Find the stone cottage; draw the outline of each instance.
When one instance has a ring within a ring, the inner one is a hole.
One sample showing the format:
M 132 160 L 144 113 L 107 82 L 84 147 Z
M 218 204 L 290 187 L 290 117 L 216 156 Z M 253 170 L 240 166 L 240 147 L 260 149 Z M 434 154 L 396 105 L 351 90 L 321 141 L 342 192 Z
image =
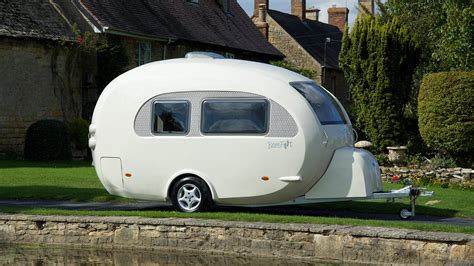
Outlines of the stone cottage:
M 342 71 L 339 67 L 339 54 L 341 49 L 343 30 L 347 23 L 349 10 L 344 7 L 338 7 L 334 6 L 328 9 L 328 13 L 329 23 L 324 23 L 319 21 L 319 14 L 320 10 L 306 8 L 306 0 L 291 0 L 291 14 L 269 9 L 270 0 L 254 0 L 254 13 L 252 19 L 261 33 L 281 52 L 285 55 L 287 61 L 298 67 L 311 70 L 314 74 L 313 79 L 330 91 L 347 107 L 350 102 L 350 96 L 348 87 Z
M 79 63 L 77 50 L 74 46 L 74 34 L 71 28 L 52 5 L 48 1 L 14 0 L 10 1 L 0 1 L 0 97 L 1 101 L 0 110 L 0 153 L 22 153 L 26 130 L 35 121 L 47 118 L 62 120 L 71 120 L 81 115 L 82 93 L 82 71 Z
M 187 52 L 196 50 L 217 52 L 231 58 L 239 58 L 267 62 L 271 60 L 281 60 L 284 56 L 269 43 L 258 31 L 245 13 L 235 0 L 175 0 L 171 1 L 125 0 L 0 0 L 0 66 L 2 75 L 0 81 L 0 157 L 10 153 L 22 155 L 26 131 L 30 125 L 41 119 L 54 119 L 69 121 L 81 117 L 90 119 L 96 101 L 104 85 L 100 81 L 100 70 L 110 68 L 110 61 L 104 61 L 99 49 L 85 51 L 81 48 L 87 36 L 94 38 L 98 36 L 119 43 L 126 55 L 127 60 L 121 67 L 125 70 L 153 61 L 179 57 L 183 57 Z

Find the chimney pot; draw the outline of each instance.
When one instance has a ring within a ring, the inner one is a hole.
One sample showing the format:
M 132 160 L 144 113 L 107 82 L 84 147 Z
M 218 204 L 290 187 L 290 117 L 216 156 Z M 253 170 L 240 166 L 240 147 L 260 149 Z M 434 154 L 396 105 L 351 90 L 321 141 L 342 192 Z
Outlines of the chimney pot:
M 310 8 L 306 10 L 306 19 L 310 20 L 319 21 L 319 14 L 320 10 L 315 8 Z
M 260 4 L 259 7 L 259 11 L 258 22 L 266 22 L 266 8 L 265 4 Z
M 259 13 L 259 8 L 261 4 L 264 4 L 267 10 L 269 7 L 269 0 L 254 0 L 254 17 L 257 17 Z
M 269 26 L 267 22 L 266 21 L 267 12 L 267 8 L 265 4 L 259 4 L 258 9 L 258 16 L 255 20 L 255 16 L 254 19 L 254 23 L 258 29 L 267 40 L 268 40 L 268 32 Z

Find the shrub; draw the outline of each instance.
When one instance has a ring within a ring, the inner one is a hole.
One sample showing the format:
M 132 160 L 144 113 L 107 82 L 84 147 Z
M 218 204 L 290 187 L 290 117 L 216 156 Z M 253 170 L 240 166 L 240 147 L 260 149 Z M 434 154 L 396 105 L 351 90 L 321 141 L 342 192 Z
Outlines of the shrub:
M 88 132 L 89 122 L 83 119 L 76 119 L 69 124 L 69 131 L 71 142 L 72 143 L 74 144 L 76 149 L 80 150 L 84 150 L 88 148 Z
M 273 61 L 269 64 L 276 66 L 287 69 L 291 71 L 295 72 L 306 77 L 310 79 L 313 79 L 315 74 L 315 72 L 311 70 L 302 68 L 299 68 L 288 62 L 284 61 Z
M 55 120 L 41 120 L 31 125 L 28 129 L 26 136 L 24 152 L 27 159 L 37 161 L 71 160 L 70 140 L 67 127 L 63 122 Z
M 471 161 L 474 145 L 474 71 L 469 72 L 445 72 L 426 75 L 423 80 L 420 90 L 418 100 L 418 105 L 419 125 L 421 136 L 428 147 L 443 152 L 448 152 L 455 156 L 469 156 Z
M 419 53 L 420 49 L 414 37 L 408 28 L 394 19 L 384 23 L 378 19 L 367 16 L 356 21 L 351 32 L 346 28 L 343 38 L 339 62 L 349 86 L 354 104 L 355 126 L 360 129 L 374 145 L 378 152 L 383 151 L 386 146 L 405 144 L 407 140 L 408 132 L 404 117 L 404 109 L 409 100 L 412 87 L 412 77 L 419 60 Z

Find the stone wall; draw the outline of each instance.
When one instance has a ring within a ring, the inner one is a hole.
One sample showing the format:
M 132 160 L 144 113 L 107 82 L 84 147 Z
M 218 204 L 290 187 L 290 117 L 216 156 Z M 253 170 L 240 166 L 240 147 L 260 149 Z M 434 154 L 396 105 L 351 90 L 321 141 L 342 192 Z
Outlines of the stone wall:
M 355 226 L 302 224 L 290 224 L 231 222 L 195 219 L 155 219 L 132 217 L 73 217 L 12 215 L 0 215 L 0 243 L 16 244 L 73 245 L 96 247 L 143 249 L 167 248 L 218 253 L 222 253 L 293 258 L 309 260 L 330 260 L 343 262 L 423 264 L 474 263 L 474 236 L 463 234 L 426 232 L 404 229 L 375 228 Z
M 321 65 L 302 47 L 274 20 L 269 16 L 267 16 L 267 22 L 269 26 L 268 41 L 274 46 L 282 53 L 286 56 L 285 60 L 296 66 L 300 68 L 308 69 L 314 72 L 313 78 L 316 82 L 321 83 Z
M 82 79 L 81 68 L 74 50 L 67 49 L 55 42 L 29 39 L 0 37 L 0 73 L 2 73 L 0 81 L 0 155 L 8 153 L 22 154 L 26 131 L 31 124 L 42 119 L 71 120 L 81 116 L 82 98 L 81 91 Z

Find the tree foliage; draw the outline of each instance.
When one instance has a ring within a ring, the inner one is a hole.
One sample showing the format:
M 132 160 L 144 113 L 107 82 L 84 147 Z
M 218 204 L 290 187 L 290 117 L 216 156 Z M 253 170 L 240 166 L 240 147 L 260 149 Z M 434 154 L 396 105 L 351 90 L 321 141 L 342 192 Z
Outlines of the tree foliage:
M 412 85 L 412 76 L 419 61 L 419 48 L 409 28 L 405 27 L 396 19 L 385 22 L 368 16 L 357 19 L 351 32 L 346 28 L 343 39 L 342 50 L 340 54 L 340 64 L 350 88 L 355 107 L 354 111 L 356 118 L 355 124 L 376 146 L 380 150 L 389 145 L 401 144 L 406 141 L 406 129 L 403 122 L 403 110 L 410 97 L 410 93 Z
M 311 70 L 302 68 L 299 68 L 288 62 L 284 61 L 272 61 L 269 63 L 275 66 L 281 67 L 297 73 L 302 75 L 308 78 L 313 79 L 315 74 L 315 72 Z
M 129 63 L 130 59 L 122 39 L 112 36 L 107 36 L 107 44 L 99 49 L 97 53 L 98 63 L 98 85 L 100 92 L 114 79 L 123 73 L 128 70 Z
M 423 48 L 422 53 L 423 62 L 420 76 L 425 73 L 455 70 L 474 70 L 474 26 L 474 6 L 471 0 L 389 0 L 384 4 L 379 4 L 382 11 L 382 18 L 387 19 L 397 18 L 405 25 L 407 25 L 419 40 Z
M 454 155 L 471 156 L 474 151 L 474 111 L 472 107 L 474 106 L 474 71 L 468 72 L 445 72 L 426 75 L 423 80 L 418 99 L 418 108 L 420 131 L 424 141 L 430 148 L 440 151 L 448 152 Z

